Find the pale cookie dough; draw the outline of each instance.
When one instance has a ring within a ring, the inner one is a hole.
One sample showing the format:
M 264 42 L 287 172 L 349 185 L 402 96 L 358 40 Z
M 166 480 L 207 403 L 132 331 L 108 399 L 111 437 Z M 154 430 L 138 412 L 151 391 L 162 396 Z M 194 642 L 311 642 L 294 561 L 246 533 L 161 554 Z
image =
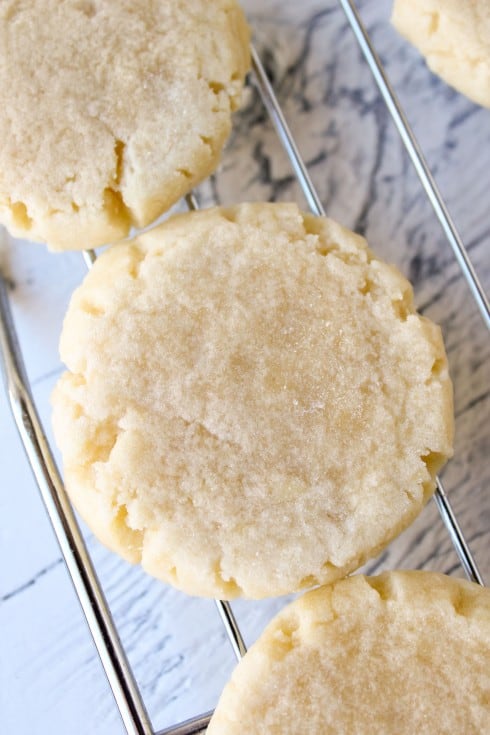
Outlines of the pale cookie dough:
M 227 598 L 277 595 L 339 578 L 379 551 L 417 515 L 433 491 L 435 474 L 452 451 L 452 391 L 439 327 L 413 313 L 411 286 L 398 271 L 374 258 L 364 240 L 330 220 L 303 214 L 292 204 L 247 204 L 175 217 L 132 243 L 116 245 L 100 258 L 72 298 L 61 337 L 61 356 L 70 371 L 63 376 L 54 395 L 54 429 L 63 457 L 67 489 L 83 517 L 106 544 L 155 575 L 192 594 Z
M 391 572 L 372 578 L 355 576 L 307 594 L 283 610 L 273 621 L 237 667 L 224 691 L 207 731 L 208 735 L 431 735 L 489 735 L 490 728 L 490 591 L 471 583 L 428 572 Z
M 243 81 L 249 65 L 249 31 L 242 12 L 234 0 L 20 0 L 6 0 L 0 4 L 0 219 L 15 236 L 46 242 L 55 250 L 93 247 L 125 237 L 132 225 L 143 226 L 152 221 L 216 168 L 231 126 L 231 113 L 239 104 Z
M 490 0 L 395 0 L 393 9 L 392 22 L 400 33 L 419 49 L 431 69 L 448 83 L 480 105 L 490 107 Z

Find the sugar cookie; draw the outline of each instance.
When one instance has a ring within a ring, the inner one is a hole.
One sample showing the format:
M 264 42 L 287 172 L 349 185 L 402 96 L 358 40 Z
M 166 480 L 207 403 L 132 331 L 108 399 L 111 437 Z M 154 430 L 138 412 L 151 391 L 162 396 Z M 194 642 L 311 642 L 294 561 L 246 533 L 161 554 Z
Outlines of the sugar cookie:
M 373 578 L 355 576 L 308 593 L 284 609 L 273 621 L 237 667 L 224 691 L 207 731 L 208 735 L 350 735 L 454 735 L 482 735 L 490 733 L 490 591 L 474 584 L 428 572 L 392 572 Z
M 395 0 L 392 21 L 398 31 L 410 41 L 425 57 L 430 68 L 449 84 L 480 105 L 490 107 L 490 3 L 486 0 L 468 0 L 464 2 L 457 0 Z
M 363 239 L 328 219 L 302 214 L 295 205 L 259 203 L 176 216 L 133 242 L 118 244 L 102 256 L 72 298 L 61 337 L 61 355 L 68 368 L 54 394 L 54 429 L 63 456 L 67 489 L 82 515 L 105 543 L 161 578 L 190 593 L 228 598 L 278 595 L 341 577 L 375 554 L 414 519 L 434 489 L 434 475 L 452 451 L 452 394 L 440 329 L 414 312 L 410 285 L 397 270 L 375 259 Z
M 249 31 L 242 12 L 235 0 L 17 0 L 10 0 L 0 5 L 0 220 L 17 236 L 46 242 L 55 250 L 93 247 L 124 237 L 132 225 L 143 226 L 152 221 L 216 168 L 231 125 L 231 111 L 237 107 L 249 59 Z

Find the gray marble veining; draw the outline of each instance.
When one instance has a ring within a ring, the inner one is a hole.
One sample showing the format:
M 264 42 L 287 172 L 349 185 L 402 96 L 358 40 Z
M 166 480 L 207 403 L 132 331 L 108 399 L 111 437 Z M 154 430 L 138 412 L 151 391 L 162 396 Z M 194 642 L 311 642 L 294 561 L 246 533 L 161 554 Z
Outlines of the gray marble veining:
M 490 580 L 489 419 L 490 415 L 488 334 L 439 225 L 424 194 L 343 15 L 335 1 L 249 0 L 243 2 L 254 30 L 255 41 L 328 214 L 365 235 L 376 253 L 396 264 L 412 280 L 419 309 L 442 325 L 455 387 L 456 441 L 454 458 L 444 471 L 444 483 L 484 576 Z M 0 406 L 2 486 L 0 497 L 0 628 L 3 642 L 0 663 L 0 731 L 6 734 L 114 735 L 124 731 L 28 469 L 4 399 Z M 155 726 L 160 728 L 213 707 L 235 663 L 212 601 L 192 599 L 145 576 L 107 552 L 87 533 L 88 543 Z M 478 108 L 432 75 L 419 56 L 389 25 L 390 1 L 364 0 L 358 5 L 484 285 L 490 288 L 490 111 Z M 49 436 L 49 394 L 61 369 L 57 355 L 58 337 L 67 300 L 85 271 L 78 254 L 51 255 L 40 246 L 11 242 L 7 254 L 14 311 L 36 399 Z M 199 190 L 201 204 L 263 199 L 294 200 L 306 206 L 288 162 L 253 88 L 248 90 L 219 172 Z M 371 571 L 396 567 L 434 569 L 461 576 L 462 571 L 432 501 L 416 522 L 367 568 Z M 238 602 L 233 605 L 248 642 L 252 641 L 285 600 Z

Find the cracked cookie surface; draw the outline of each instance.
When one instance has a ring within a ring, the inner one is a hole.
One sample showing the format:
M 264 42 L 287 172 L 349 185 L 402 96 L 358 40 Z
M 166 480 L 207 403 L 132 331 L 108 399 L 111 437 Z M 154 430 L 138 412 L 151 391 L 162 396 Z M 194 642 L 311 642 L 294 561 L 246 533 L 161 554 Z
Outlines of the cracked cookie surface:
M 53 396 L 55 436 L 62 451 L 67 490 L 86 521 L 106 544 L 153 574 L 190 593 L 224 598 L 278 595 L 335 579 L 354 569 L 375 554 L 414 519 L 434 489 L 434 475 L 452 451 L 452 391 L 440 329 L 413 311 L 411 287 L 398 271 L 375 258 L 363 239 L 328 219 L 302 214 L 294 204 L 246 204 L 177 216 L 134 241 L 114 246 L 102 255 L 73 296 L 63 328 L 60 353 L 69 370 L 62 378 Z
M 0 5 L 0 181 L 0 219 L 17 236 L 44 241 L 54 250 L 90 248 L 125 237 L 132 225 L 146 226 L 216 168 L 231 127 L 231 112 L 238 106 L 244 77 L 249 67 L 249 31 L 242 12 L 235 0 L 57 0 L 8 0 Z
M 385 735 L 392 733 L 398 735 L 451 735 L 455 733 L 478 735 L 489 732 L 490 715 L 488 662 L 490 655 L 490 591 L 465 581 L 427 572 L 389 572 L 377 577 L 355 576 L 309 593 L 287 607 L 274 619 L 237 667 L 223 693 L 207 731 L 209 735 L 237 735 L 259 733 L 263 735 Z

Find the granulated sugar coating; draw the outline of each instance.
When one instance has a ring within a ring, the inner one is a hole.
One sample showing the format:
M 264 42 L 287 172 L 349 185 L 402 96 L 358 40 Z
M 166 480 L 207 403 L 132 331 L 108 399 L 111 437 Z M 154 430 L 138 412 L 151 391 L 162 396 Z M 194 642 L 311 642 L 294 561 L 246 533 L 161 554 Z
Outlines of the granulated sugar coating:
M 372 578 L 355 576 L 309 593 L 283 610 L 270 625 L 238 666 L 224 691 L 208 729 L 208 735 L 430 735 L 488 735 L 490 731 L 490 591 L 464 581 L 426 572 L 391 572 Z
M 249 31 L 242 12 L 235 0 L 31 0 L 7 0 L 0 4 L 0 220 L 17 236 L 45 241 L 55 250 L 93 247 L 124 237 L 132 225 L 144 226 L 161 214 L 215 169 L 231 127 L 231 113 L 239 104 L 243 80 L 249 65 Z
M 154 575 L 190 593 L 224 598 L 278 595 L 341 577 L 374 555 L 414 519 L 434 489 L 434 475 L 452 451 L 452 391 L 439 327 L 413 312 L 411 287 L 398 271 L 374 258 L 363 239 L 329 220 L 302 214 L 294 204 L 246 204 L 228 209 L 215 209 L 175 217 L 135 241 L 115 246 L 102 256 L 72 298 L 61 337 L 61 355 L 68 367 L 54 394 L 54 429 L 63 457 L 67 489 L 79 511 L 103 542 Z

